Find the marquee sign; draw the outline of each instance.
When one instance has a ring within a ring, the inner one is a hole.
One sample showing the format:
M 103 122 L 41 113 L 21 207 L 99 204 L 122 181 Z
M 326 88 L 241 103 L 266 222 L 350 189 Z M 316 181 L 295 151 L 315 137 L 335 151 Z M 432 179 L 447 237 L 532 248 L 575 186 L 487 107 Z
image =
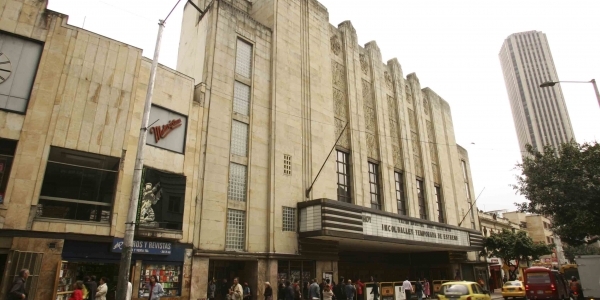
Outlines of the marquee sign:
M 369 240 L 415 244 L 430 244 L 445 245 L 452 248 L 466 248 L 475 249 L 483 246 L 483 236 L 478 231 L 460 228 L 455 226 L 412 218 L 408 218 L 385 212 L 380 213 L 368 208 L 327 199 L 320 199 L 298 203 L 300 223 L 300 236 L 311 237 L 322 236 L 338 236 L 348 238 L 350 234 L 355 239 Z
M 147 144 L 160 148 L 180 153 L 184 152 L 186 133 L 187 121 L 187 117 L 177 113 L 158 106 L 153 105 L 151 108 L 149 122 L 151 124 L 159 124 L 149 127 L 148 133 Z

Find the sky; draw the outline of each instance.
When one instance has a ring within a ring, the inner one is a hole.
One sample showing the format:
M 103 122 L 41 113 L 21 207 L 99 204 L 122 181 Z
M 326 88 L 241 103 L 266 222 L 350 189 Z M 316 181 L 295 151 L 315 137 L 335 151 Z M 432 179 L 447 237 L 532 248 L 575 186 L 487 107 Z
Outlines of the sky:
M 409 0 L 320 0 L 329 12 L 330 23 L 336 26 L 346 20 L 350 20 L 355 28 L 361 45 L 375 40 L 381 50 L 384 63 L 395 56 L 401 64 L 404 74 L 416 73 L 422 88 L 429 87 L 450 103 L 457 142 L 469 151 L 474 188 L 479 198 L 476 204 L 480 210 L 514 210 L 514 203 L 525 201 L 511 186 L 519 172 L 514 168 L 521 158 L 498 54 L 504 39 L 513 33 L 533 30 L 542 31 L 547 35 L 559 79 L 570 81 L 588 81 L 593 78 L 600 79 L 600 0 L 565 1 L 561 0 L 485 0 Z M 69 24 L 80 27 L 143 49 L 143 55 L 152 59 L 158 28 L 158 19 L 165 18 L 177 0 L 49 0 L 49 9 L 69 15 Z M 581 143 L 600 140 L 600 110 L 592 84 L 561 84 L 577 141 Z M 174 69 L 176 65 L 183 6 L 186 0 L 182 0 L 167 21 L 158 62 Z

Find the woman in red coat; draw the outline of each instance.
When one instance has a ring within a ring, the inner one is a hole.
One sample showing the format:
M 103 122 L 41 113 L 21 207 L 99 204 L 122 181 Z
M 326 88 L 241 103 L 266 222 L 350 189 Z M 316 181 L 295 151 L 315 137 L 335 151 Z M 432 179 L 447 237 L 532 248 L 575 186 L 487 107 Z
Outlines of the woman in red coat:
M 68 300 L 83 300 L 83 286 L 84 286 L 82 281 L 78 281 L 73 284 L 73 292 Z

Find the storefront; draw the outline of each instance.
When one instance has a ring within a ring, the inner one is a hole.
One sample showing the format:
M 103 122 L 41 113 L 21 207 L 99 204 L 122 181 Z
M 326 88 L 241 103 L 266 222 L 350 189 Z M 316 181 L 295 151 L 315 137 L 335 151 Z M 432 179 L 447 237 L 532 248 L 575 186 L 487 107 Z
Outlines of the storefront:
M 412 279 L 423 278 L 430 280 L 446 280 L 453 279 L 457 270 L 460 278 L 466 276 L 475 279 L 476 273 L 475 266 L 478 262 L 468 262 L 467 251 L 479 251 L 482 245 L 481 233 L 474 230 L 418 219 L 402 216 L 373 209 L 327 199 L 320 199 L 298 203 L 301 244 L 309 240 L 324 244 L 330 249 L 334 243 L 338 254 L 337 271 L 340 277 L 355 280 L 359 278 L 363 281 L 368 281 L 371 276 L 376 276 L 380 282 L 388 281 L 390 282 L 401 281 L 408 277 Z
M 62 255 L 62 260 L 57 268 L 56 283 L 56 296 L 52 299 L 68 299 L 72 283 L 78 280 L 83 280 L 85 276 L 95 276 L 97 281 L 102 277 L 106 277 L 108 289 L 107 300 L 115 299 L 116 284 L 123 240 L 115 237 L 111 243 L 65 240 Z M 133 295 L 134 299 L 148 296 L 148 292 L 144 287 L 152 275 L 157 276 L 166 293 L 167 299 L 178 299 L 182 294 L 182 287 L 185 253 L 189 246 L 173 244 L 169 242 L 135 240 L 130 277 L 133 287 Z

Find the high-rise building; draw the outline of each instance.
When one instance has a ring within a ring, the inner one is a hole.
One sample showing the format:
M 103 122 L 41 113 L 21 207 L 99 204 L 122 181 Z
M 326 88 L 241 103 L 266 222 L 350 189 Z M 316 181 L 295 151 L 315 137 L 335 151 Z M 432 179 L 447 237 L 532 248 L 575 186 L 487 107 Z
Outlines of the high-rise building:
M 525 145 L 529 144 L 540 150 L 546 145 L 551 145 L 557 148 L 562 144 L 575 138 L 560 85 L 544 88 L 538 86 L 547 81 L 558 81 L 558 77 L 552 57 L 546 35 L 537 31 L 529 31 L 510 35 L 503 44 L 499 54 L 510 104 L 521 151 L 525 153 Z

